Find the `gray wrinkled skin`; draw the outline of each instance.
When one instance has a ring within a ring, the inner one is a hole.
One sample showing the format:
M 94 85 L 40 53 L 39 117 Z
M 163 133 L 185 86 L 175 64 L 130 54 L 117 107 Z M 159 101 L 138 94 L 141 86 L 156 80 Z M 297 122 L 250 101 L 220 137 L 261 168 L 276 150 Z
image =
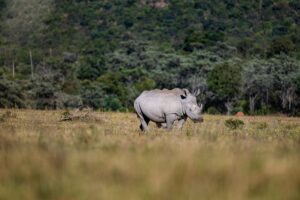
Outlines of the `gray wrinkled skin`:
M 182 89 L 176 88 L 172 90 L 165 89 L 161 90 L 156 89 L 149 91 L 145 91 L 135 100 L 134 104 L 134 108 L 141 122 L 140 128 L 144 131 L 148 131 L 148 124 L 150 120 L 156 123 L 158 127 L 163 127 L 168 129 L 172 129 L 174 122 L 178 119 L 178 127 L 181 129 L 188 117 L 195 122 L 203 122 L 203 119 L 201 115 L 202 110 L 202 106 L 198 106 L 196 96 L 200 93 L 192 94 L 186 89 Z

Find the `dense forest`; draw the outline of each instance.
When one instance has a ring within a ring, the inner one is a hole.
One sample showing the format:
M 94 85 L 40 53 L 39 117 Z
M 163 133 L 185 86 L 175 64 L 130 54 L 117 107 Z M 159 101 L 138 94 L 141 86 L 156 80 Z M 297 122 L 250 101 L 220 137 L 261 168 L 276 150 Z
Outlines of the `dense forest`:
M 251 114 L 285 113 L 291 115 L 300 115 L 300 0 L 131 0 L 0 0 L 0 107 L 11 108 L 55 109 L 87 106 L 103 110 L 131 110 L 134 99 L 144 90 L 155 88 L 170 88 L 179 87 L 194 90 L 201 89 L 201 94 L 198 100 L 204 104 L 207 113 L 233 113 L 240 111 Z

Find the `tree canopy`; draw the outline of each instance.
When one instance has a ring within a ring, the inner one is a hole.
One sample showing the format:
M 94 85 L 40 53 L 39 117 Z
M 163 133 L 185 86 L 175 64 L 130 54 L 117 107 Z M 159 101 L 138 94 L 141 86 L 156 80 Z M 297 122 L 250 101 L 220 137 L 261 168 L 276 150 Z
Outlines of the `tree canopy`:
M 115 0 L 105 1 L 83 0 L 0 0 L 0 84 L 4 87 L 1 91 L 1 107 L 23 107 L 43 109 L 85 106 L 90 106 L 96 109 L 113 110 L 131 110 L 134 98 L 145 89 L 184 87 L 192 90 L 201 89 L 199 100 L 205 104 L 205 109 L 226 112 L 229 108 L 255 114 L 264 114 L 268 112 L 284 112 L 296 115 L 300 109 L 299 97 L 300 41 L 300 5 L 298 0 L 257 0 L 253 1 L 241 0 L 223 0 L 219 1 L 193 0 Z

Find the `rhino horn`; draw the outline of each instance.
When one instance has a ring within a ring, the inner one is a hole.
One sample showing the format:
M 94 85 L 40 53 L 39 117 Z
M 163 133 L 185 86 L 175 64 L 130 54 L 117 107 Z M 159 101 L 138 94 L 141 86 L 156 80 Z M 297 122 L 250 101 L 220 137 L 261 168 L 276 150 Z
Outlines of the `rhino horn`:
M 200 104 L 199 108 L 200 106 L 200 111 L 202 114 L 203 108 L 203 104 Z
M 194 92 L 194 96 L 198 96 L 200 93 L 200 89 L 198 89 Z

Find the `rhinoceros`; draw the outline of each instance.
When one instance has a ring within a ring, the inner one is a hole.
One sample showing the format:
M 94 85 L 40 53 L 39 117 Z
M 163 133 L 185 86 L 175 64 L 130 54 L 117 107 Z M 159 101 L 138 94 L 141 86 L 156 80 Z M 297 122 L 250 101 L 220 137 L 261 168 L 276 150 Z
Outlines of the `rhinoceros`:
M 203 118 L 201 114 L 203 106 L 201 103 L 200 107 L 197 103 L 196 97 L 201 92 L 190 93 L 188 89 L 182 89 L 176 88 L 171 90 L 165 89 L 161 90 L 157 89 L 143 92 L 135 99 L 134 104 L 134 108 L 141 123 L 140 128 L 143 131 L 148 131 L 148 124 L 150 120 L 156 123 L 158 127 L 163 127 L 168 129 L 172 129 L 174 122 L 178 119 L 178 128 L 181 129 L 188 117 L 195 122 L 203 122 Z

